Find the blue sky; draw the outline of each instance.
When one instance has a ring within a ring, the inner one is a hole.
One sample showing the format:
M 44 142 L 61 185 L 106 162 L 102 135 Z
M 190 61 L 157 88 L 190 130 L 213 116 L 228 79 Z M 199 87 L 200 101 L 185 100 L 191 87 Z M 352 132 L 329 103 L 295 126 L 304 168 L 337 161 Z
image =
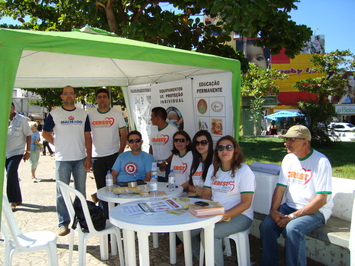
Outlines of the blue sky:
M 355 0 L 302 0 L 297 5 L 299 10 L 292 11 L 290 14 L 293 20 L 298 24 L 304 24 L 311 28 L 316 35 L 325 35 L 325 48 L 326 52 L 336 51 L 336 49 L 341 50 L 345 50 L 350 49 L 352 53 L 355 53 Z
M 292 11 L 290 14 L 293 20 L 298 24 L 304 24 L 311 28 L 316 34 L 325 35 L 325 46 L 326 52 L 336 51 L 336 49 L 341 50 L 349 49 L 355 54 L 355 0 L 301 0 L 299 4 L 297 2 L 298 10 Z M 2 18 L 0 23 L 12 23 L 12 19 L 6 18 Z

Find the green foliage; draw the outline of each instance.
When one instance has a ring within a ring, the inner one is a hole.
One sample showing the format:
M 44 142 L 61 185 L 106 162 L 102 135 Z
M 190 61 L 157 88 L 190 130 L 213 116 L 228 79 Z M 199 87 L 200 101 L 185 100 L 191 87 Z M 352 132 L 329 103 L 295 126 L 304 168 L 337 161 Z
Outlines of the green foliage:
M 207 53 L 241 60 L 244 56 L 227 47 L 226 42 L 231 40 L 231 32 L 247 37 L 260 37 L 258 44 L 272 49 L 272 53 L 278 53 L 282 47 L 286 48 L 286 55 L 292 57 L 299 52 L 306 40 L 310 39 L 311 29 L 303 25 L 298 25 L 290 20 L 289 11 L 298 8 L 294 5 L 299 0 L 229 0 L 225 1 L 215 0 L 209 0 L 189 2 L 185 0 L 171 1 L 157 1 L 87 0 L 83 1 L 73 0 L 52 0 L 48 1 L 32 0 L 0 0 L 0 16 L 9 16 L 22 23 L 21 28 L 38 30 L 69 31 L 75 28 L 81 28 L 88 25 L 113 32 L 122 37 L 184 49 Z M 203 23 L 200 18 L 202 13 L 219 19 L 216 25 L 209 22 Z M 171 10 L 163 10 L 160 5 L 169 4 L 175 8 Z M 247 70 L 246 62 L 242 60 L 243 72 Z M 1 25 L 8 28 L 10 25 Z
M 337 50 L 326 54 L 313 54 L 310 60 L 314 65 L 312 71 L 322 74 L 322 76 L 314 78 L 310 78 L 303 80 L 297 81 L 294 87 L 301 91 L 306 91 L 315 94 L 316 98 L 313 100 L 299 102 L 298 105 L 299 109 L 304 113 L 309 120 L 309 128 L 312 133 L 312 146 L 324 146 L 329 145 L 330 141 L 328 135 L 318 129 L 317 125 L 321 122 L 325 124 L 332 119 L 336 115 L 334 106 L 329 102 L 329 96 L 340 96 L 344 94 L 343 87 L 346 82 L 345 71 L 354 70 L 355 66 L 355 57 L 349 50 L 341 51 Z
M 242 81 L 241 92 L 242 96 L 249 96 L 256 97 L 251 101 L 250 112 L 251 112 L 250 121 L 254 121 L 254 136 L 258 135 L 257 134 L 257 124 L 260 119 L 261 114 L 263 107 L 264 100 L 261 96 L 272 95 L 278 95 L 279 91 L 275 81 L 280 80 L 288 79 L 288 75 L 281 73 L 275 69 L 264 69 L 257 67 L 254 63 L 249 63 L 249 69 L 247 73 L 242 75 Z
M 279 91 L 276 82 L 278 80 L 283 80 L 288 78 L 288 74 L 283 74 L 275 69 L 263 69 L 258 67 L 254 64 L 250 62 L 248 72 L 242 76 L 242 81 L 241 92 L 242 96 L 256 96 L 254 97 L 269 95 L 278 95 Z
M 263 104 L 265 100 L 260 96 L 256 96 L 251 102 L 250 109 L 251 114 L 250 117 L 250 121 L 253 121 L 254 125 L 254 131 L 253 131 L 255 138 L 257 135 L 257 122 L 260 121 L 260 116 L 263 109 Z

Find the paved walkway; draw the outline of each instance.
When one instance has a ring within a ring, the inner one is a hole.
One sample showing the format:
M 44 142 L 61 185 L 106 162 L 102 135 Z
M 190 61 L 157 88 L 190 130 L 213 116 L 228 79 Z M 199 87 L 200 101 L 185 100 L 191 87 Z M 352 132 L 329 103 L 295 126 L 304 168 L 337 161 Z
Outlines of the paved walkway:
M 16 221 L 23 232 L 27 232 L 40 230 L 57 232 L 57 223 L 58 223 L 55 205 L 55 181 L 53 180 L 55 169 L 55 162 L 54 157 L 46 156 L 41 156 L 36 175 L 42 181 L 38 183 L 32 183 L 29 162 L 21 162 L 19 170 L 19 175 L 21 180 L 20 184 L 22 192 L 23 202 L 14 213 Z M 153 249 L 151 242 L 150 261 L 152 266 L 165 266 L 169 265 L 169 243 L 168 234 L 159 234 L 159 249 Z M 86 265 L 120 265 L 118 256 L 110 256 L 109 261 L 100 261 L 99 238 L 89 238 L 86 257 Z M 17 265 L 21 266 L 32 265 L 40 266 L 44 265 L 48 265 L 48 259 L 44 250 L 31 253 L 15 253 L 12 265 Z M 69 235 L 57 238 L 57 249 L 59 265 L 68 265 L 68 257 Z M 251 262 L 259 261 L 260 251 L 260 242 L 257 238 L 250 236 Z M 87 178 L 87 198 L 91 200 L 90 195 L 96 191 L 95 180 L 94 182 L 93 175 L 90 171 Z M 225 257 L 225 266 L 237 265 L 236 261 L 235 248 L 234 243 L 232 243 L 233 256 L 229 257 Z M 77 238 L 75 237 L 73 260 L 73 265 L 77 265 L 78 261 L 77 242 Z M 0 265 L 4 265 L 4 243 L 0 240 Z M 184 258 L 183 254 L 177 254 L 177 266 L 184 266 Z M 308 261 L 309 265 L 319 265 Z M 198 261 L 194 261 L 194 265 L 198 265 Z M 4 191 L 6 191 L 6 184 L 4 184 Z M 258 263 L 253 264 L 258 266 Z M 139 264 L 137 259 L 137 266 Z

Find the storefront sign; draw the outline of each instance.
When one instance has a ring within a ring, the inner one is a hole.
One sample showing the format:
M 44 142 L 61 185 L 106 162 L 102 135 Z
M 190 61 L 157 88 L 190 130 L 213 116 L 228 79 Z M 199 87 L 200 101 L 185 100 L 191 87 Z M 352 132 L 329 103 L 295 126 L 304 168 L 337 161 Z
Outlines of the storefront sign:
M 337 114 L 350 115 L 355 114 L 355 104 L 344 104 L 342 105 L 335 105 L 335 110 Z

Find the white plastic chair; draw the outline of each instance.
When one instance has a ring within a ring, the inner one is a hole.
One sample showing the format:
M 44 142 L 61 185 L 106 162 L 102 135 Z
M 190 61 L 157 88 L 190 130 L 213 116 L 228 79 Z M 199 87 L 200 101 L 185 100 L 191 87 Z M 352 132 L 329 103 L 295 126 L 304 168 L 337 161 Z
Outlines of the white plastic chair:
M 224 242 L 225 248 L 224 252 L 227 256 L 231 256 L 232 254 L 230 244 L 230 239 L 234 240 L 236 244 L 236 251 L 237 255 L 238 265 L 246 266 L 250 266 L 251 265 L 250 258 L 250 253 L 249 238 L 250 228 L 247 229 L 247 230 L 230 235 L 229 236 L 224 238 Z M 201 242 L 200 249 L 200 257 L 199 266 L 203 266 L 204 262 L 204 249 L 202 244 Z
M 120 265 L 124 265 L 124 258 L 122 246 L 122 241 L 121 234 L 119 229 L 113 225 L 107 220 L 105 230 L 98 231 L 95 229 L 91 219 L 86 200 L 82 194 L 77 190 L 61 181 L 57 180 L 57 184 L 61 192 L 71 219 L 70 228 L 74 221 L 75 215 L 75 211 L 73 206 L 73 202 L 75 198 L 75 196 L 79 198 L 86 220 L 89 232 L 87 233 L 83 232 L 81 227 L 78 222 L 76 229 L 71 229 L 70 232 L 69 257 L 68 265 L 72 265 L 72 258 L 74 239 L 74 232 L 78 234 L 78 241 L 79 261 L 78 265 L 86 265 L 86 255 L 87 239 L 91 237 L 98 236 L 100 237 L 100 252 L 101 260 L 109 260 L 108 243 L 108 233 L 111 237 L 111 251 L 112 255 L 117 255 L 117 245 L 118 243 L 118 248 L 120 260 Z
M 249 266 L 250 266 L 250 253 L 249 238 L 250 228 L 246 230 L 238 233 L 233 234 L 229 236 L 224 239 L 225 250 L 225 254 L 228 256 L 232 255 L 230 244 L 230 239 L 234 240 L 236 245 L 236 250 L 238 262 L 238 265 Z
M 54 266 L 58 266 L 58 260 L 56 246 L 56 240 L 57 238 L 55 232 L 45 231 L 37 231 L 25 233 L 22 233 L 18 227 L 14 216 L 7 198 L 4 194 L 3 197 L 1 231 L 5 241 L 5 261 L 4 265 L 8 266 L 12 264 L 12 257 L 15 252 L 31 252 L 39 250 L 44 250 L 48 253 L 49 261 L 50 265 Z

